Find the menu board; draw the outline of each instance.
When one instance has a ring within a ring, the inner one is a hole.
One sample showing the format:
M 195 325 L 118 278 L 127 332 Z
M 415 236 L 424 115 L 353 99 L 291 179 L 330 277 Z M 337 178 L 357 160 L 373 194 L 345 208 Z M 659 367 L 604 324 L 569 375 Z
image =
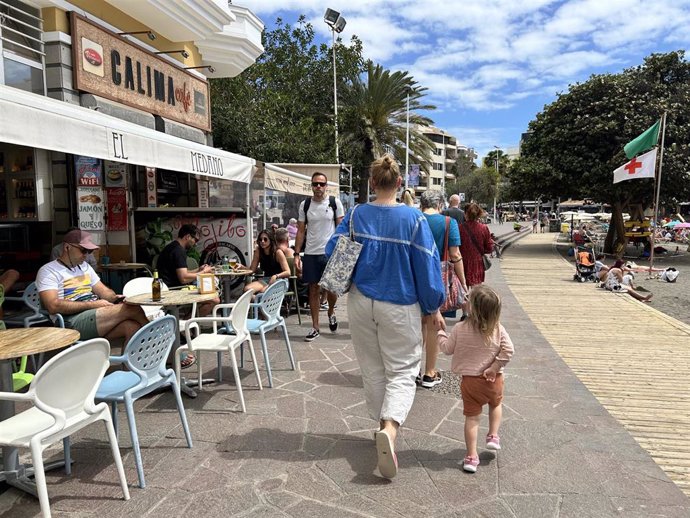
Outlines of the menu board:
M 102 185 L 102 176 L 101 163 L 100 159 L 82 156 L 76 156 L 75 161 L 75 165 L 77 182 L 77 186 L 90 187 L 98 187 Z
M 78 216 L 80 229 L 92 232 L 105 230 L 105 211 L 104 194 L 102 188 L 98 187 L 77 187 Z
M 110 231 L 126 231 L 128 227 L 127 193 L 125 188 L 107 188 L 107 230 Z

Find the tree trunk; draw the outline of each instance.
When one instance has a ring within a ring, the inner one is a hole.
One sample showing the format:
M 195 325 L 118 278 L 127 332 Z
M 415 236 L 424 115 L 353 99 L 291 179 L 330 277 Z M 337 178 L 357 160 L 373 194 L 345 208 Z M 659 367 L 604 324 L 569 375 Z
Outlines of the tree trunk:
M 625 236 L 625 229 L 623 216 L 622 204 L 619 200 L 613 203 L 612 216 L 605 242 L 604 249 L 605 253 L 613 255 L 619 260 L 624 254 L 627 243 L 627 239 Z
M 373 143 L 370 139 L 366 139 L 364 143 L 364 158 L 365 166 L 363 172 L 359 180 L 359 186 L 358 203 L 368 203 L 368 185 L 370 174 L 370 166 L 374 159 L 373 150 Z

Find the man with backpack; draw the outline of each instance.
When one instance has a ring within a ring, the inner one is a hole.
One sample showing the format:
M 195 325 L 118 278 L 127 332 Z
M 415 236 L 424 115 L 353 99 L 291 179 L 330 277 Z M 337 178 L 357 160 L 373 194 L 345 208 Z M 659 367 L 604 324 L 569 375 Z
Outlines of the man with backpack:
M 298 230 L 295 242 L 295 266 L 302 269 L 303 282 L 307 283 L 309 287 L 309 303 L 312 320 L 312 328 L 306 336 L 305 341 L 311 342 L 320 335 L 319 325 L 320 293 L 319 283 L 327 262 L 325 247 L 335 229 L 344 217 L 344 210 L 342 204 L 338 198 L 331 196 L 326 196 L 327 178 L 323 173 L 315 172 L 312 176 L 311 183 L 313 196 L 303 201 L 300 205 L 298 215 Z M 333 332 L 337 331 L 338 324 L 334 311 L 337 296 L 327 291 L 329 328 Z M 300 251 L 304 251 L 304 258 L 300 257 Z

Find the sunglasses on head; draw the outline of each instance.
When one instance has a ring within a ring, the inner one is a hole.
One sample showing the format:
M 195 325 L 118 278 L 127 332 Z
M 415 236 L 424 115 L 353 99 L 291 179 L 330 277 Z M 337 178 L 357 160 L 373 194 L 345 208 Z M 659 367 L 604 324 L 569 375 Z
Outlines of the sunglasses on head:
M 325 187 L 327 184 L 327 182 L 320 182 L 314 181 L 311 183 L 312 187 Z

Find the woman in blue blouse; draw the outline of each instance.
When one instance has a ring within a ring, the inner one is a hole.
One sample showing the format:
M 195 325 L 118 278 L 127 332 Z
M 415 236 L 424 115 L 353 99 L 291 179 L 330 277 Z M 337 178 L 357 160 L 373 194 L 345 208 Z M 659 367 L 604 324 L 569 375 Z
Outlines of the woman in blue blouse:
M 397 460 L 394 449 L 398 429 L 403 423 L 413 403 L 415 392 L 415 378 L 419 371 L 422 351 L 421 317 L 426 314 L 439 329 L 446 326 L 438 310 L 444 300 L 445 294 L 439 267 L 439 256 L 428 223 L 419 210 L 396 202 L 396 194 L 401 184 L 400 172 L 396 162 L 389 154 L 372 162 L 370 184 L 376 195 L 375 201 L 356 207 L 353 223 L 355 239 L 364 245 L 353 275 L 351 290 L 348 297 L 348 314 L 353 345 L 360 366 L 368 409 L 372 418 L 379 421 L 380 429 L 376 434 L 379 472 L 386 478 L 393 478 L 397 473 Z M 326 246 L 326 254 L 330 256 L 340 235 L 349 235 L 349 223 L 353 211 L 349 211 Z

